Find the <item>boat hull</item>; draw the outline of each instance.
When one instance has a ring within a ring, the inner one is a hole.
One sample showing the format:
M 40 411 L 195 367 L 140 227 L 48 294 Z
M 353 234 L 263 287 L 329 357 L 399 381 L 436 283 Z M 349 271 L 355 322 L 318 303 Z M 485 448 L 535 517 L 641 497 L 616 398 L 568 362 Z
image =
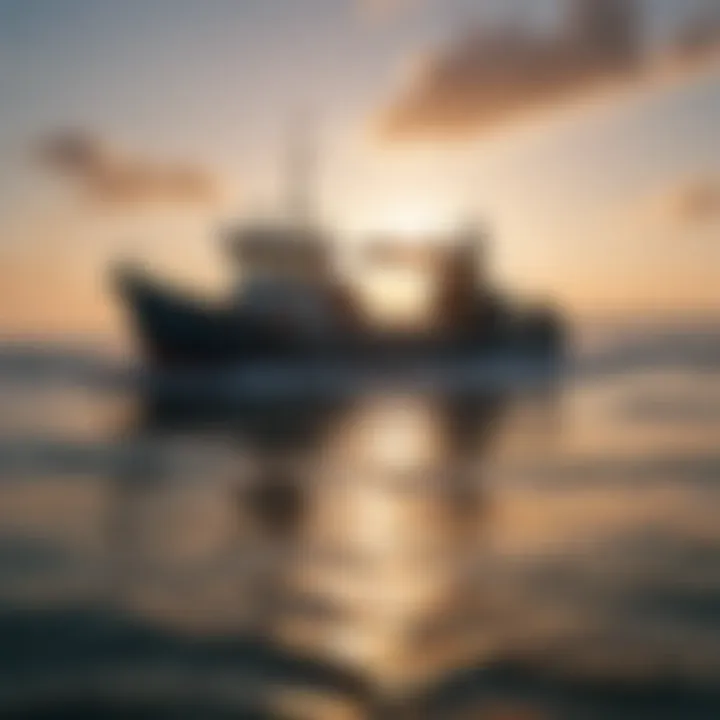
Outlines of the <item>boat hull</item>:
M 126 306 L 134 335 L 145 358 L 153 367 L 182 369 L 287 367 L 292 368 L 324 368 L 339 363 L 344 367 L 384 371 L 394 368 L 404 371 L 420 367 L 463 364 L 505 358 L 513 362 L 540 361 L 544 363 L 559 361 L 563 353 L 564 343 L 558 318 L 528 318 L 510 323 L 494 323 L 486 331 L 453 338 L 438 336 L 410 338 L 358 332 L 321 341 L 309 340 L 292 327 L 273 326 L 255 321 L 230 307 L 211 304 L 159 283 L 136 271 L 125 271 L 116 274 L 116 285 Z

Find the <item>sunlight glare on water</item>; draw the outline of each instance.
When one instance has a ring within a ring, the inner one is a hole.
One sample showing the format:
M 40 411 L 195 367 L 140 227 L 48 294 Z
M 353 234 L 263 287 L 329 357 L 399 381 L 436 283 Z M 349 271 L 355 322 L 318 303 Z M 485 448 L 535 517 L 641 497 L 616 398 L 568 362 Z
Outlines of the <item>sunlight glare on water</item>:
M 573 712 L 595 706 L 598 718 L 654 717 L 668 686 L 705 709 L 717 707 L 709 689 L 720 677 L 718 606 L 720 541 L 716 522 L 720 404 L 711 357 L 679 359 L 671 336 L 667 355 L 655 350 L 653 365 L 617 367 L 587 371 L 579 359 L 554 391 L 486 394 L 380 393 L 321 403 L 256 404 L 220 413 L 185 413 L 111 387 L 86 386 L 76 380 L 6 377 L 14 405 L 25 410 L 16 426 L 6 417 L 0 444 L 0 620 L 7 643 L 0 657 L 7 676 L 18 679 L 12 694 L 0 689 L 0 705 L 30 707 L 41 688 L 59 676 L 80 695 L 87 690 L 89 666 L 110 684 L 127 664 L 142 669 L 165 703 L 174 703 L 180 690 L 162 690 L 163 657 L 173 657 L 180 673 L 222 672 L 251 685 L 260 699 L 278 686 L 316 717 L 371 717 L 379 706 L 427 707 L 432 717 L 452 718 L 516 705 L 548 717 L 561 717 L 557 698 L 574 687 Z M 67 396 L 69 412 L 76 413 L 80 396 L 83 423 L 56 425 L 44 410 L 46 396 L 54 409 Z M 36 628 L 26 664 L 13 663 L 13 648 L 29 643 L 30 624 Z M 130 682 L 129 697 L 141 702 L 144 686 Z M 217 704 L 251 702 L 219 693 Z M 616 688 L 625 687 L 633 699 L 623 702 Z M 235 649 L 223 656 L 223 642 Z

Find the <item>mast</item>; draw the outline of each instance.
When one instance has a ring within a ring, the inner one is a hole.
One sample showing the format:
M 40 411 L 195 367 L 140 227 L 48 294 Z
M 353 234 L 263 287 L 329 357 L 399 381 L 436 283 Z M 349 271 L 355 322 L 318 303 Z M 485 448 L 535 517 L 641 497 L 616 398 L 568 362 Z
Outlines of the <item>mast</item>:
M 307 115 L 300 115 L 290 127 L 287 146 L 286 189 L 285 201 L 287 217 L 291 224 L 297 227 L 306 229 L 314 226 L 316 222 L 317 196 L 318 155 L 313 126 Z

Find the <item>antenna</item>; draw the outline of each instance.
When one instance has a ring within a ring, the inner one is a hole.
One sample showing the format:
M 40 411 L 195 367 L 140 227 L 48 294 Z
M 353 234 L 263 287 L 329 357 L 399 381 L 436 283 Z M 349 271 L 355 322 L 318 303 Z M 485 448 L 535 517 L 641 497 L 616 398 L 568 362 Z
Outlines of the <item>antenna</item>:
M 286 208 L 288 219 L 299 227 L 308 227 L 314 224 L 316 217 L 316 191 L 318 164 L 318 154 L 314 136 L 316 132 L 307 114 L 299 114 L 289 128 L 287 149 Z

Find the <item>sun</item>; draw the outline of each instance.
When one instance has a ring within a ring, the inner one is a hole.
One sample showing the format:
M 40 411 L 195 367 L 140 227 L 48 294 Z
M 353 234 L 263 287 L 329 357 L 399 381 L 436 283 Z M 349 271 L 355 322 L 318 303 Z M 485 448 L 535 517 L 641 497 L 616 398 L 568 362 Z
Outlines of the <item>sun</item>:
M 438 239 L 451 234 L 457 221 L 457 212 L 454 212 L 436 197 L 418 195 L 410 199 L 403 200 L 391 199 L 369 202 L 356 201 L 346 216 L 346 221 L 340 223 L 350 234 L 360 241 L 382 236 L 391 238 L 396 242 L 420 242 L 429 238 Z
M 380 217 L 378 222 L 380 231 L 397 236 L 398 240 L 415 241 L 446 235 L 451 230 L 451 225 L 445 213 L 427 203 L 419 202 L 391 209 L 387 211 Z

